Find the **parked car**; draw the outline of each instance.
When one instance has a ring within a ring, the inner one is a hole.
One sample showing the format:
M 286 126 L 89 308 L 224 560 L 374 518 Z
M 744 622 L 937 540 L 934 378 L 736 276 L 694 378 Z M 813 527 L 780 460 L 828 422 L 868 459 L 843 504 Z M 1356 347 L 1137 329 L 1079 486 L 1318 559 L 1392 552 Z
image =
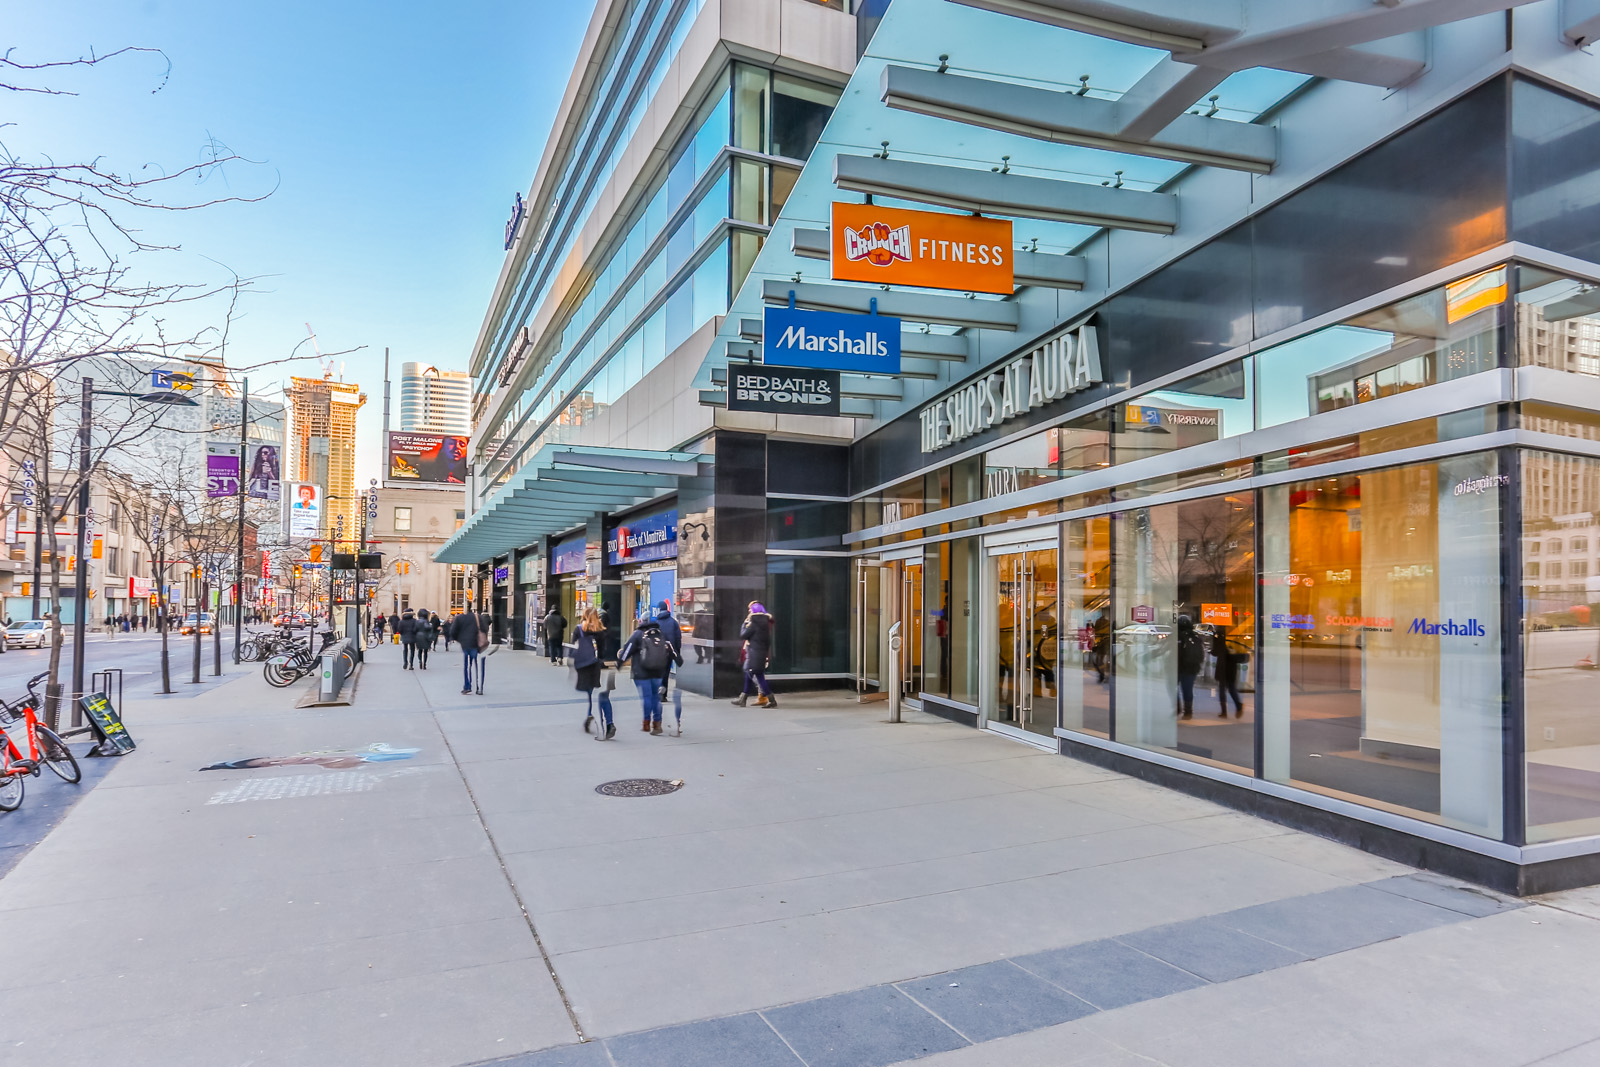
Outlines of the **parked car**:
M 21 647 L 43 648 L 49 638 L 49 623 L 45 620 L 25 620 L 14 624 L 3 632 L 6 648 Z
M 279 627 L 304 628 L 310 626 L 312 622 L 309 616 L 301 612 L 283 612 L 278 615 L 272 624 Z
M 186 614 L 180 627 L 180 635 L 192 635 L 198 625 L 201 634 L 211 634 L 214 624 L 214 615 L 210 611 L 198 616 L 194 613 Z

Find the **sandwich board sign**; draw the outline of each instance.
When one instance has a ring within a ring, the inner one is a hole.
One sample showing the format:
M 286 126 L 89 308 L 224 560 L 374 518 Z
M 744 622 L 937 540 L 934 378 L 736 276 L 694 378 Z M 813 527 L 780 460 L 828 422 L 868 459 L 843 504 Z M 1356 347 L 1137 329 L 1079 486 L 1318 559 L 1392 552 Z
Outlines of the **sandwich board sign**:
M 80 697 L 80 703 L 95 733 L 101 740 L 94 752 L 97 755 L 121 755 L 133 751 L 136 745 L 109 699 L 104 693 L 93 693 Z

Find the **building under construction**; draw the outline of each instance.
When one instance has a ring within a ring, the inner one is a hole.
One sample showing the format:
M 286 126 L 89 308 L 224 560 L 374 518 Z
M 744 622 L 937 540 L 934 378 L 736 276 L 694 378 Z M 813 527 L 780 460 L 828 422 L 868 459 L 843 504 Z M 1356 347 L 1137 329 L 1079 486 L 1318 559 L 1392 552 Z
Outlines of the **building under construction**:
M 286 391 L 291 418 L 284 480 L 318 485 L 323 491 L 326 499 L 319 536 L 327 538 L 339 515 L 344 515 L 346 530 L 353 530 L 360 514 L 355 485 L 355 446 L 357 413 L 367 398 L 358 385 L 334 380 L 294 377 Z

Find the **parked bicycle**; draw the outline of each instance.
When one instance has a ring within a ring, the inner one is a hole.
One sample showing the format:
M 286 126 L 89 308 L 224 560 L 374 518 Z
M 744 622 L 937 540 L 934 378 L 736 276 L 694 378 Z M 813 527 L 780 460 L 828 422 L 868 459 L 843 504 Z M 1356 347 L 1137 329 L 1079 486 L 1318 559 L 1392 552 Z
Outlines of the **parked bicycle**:
M 314 654 L 308 642 L 289 641 L 287 648 L 268 657 L 264 665 L 264 678 L 272 686 L 282 688 L 315 671 L 322 653 L 337 636 L 334 630 L 321 633 L 321 645 Z
M 0 811 L 13 811 L 22 804 L 27 776 L 37 776 L 45 766 L 64 781 L 74 783 L 81 781 L 81 769 L 66 743 L 55 733 L 39 721 L 37 710 L 42 701 L 36 690 L 40 682 L 48 677 L 48 672 L 42 672 L 27 682 L 28 696 L 13 702 L 0 703 Z

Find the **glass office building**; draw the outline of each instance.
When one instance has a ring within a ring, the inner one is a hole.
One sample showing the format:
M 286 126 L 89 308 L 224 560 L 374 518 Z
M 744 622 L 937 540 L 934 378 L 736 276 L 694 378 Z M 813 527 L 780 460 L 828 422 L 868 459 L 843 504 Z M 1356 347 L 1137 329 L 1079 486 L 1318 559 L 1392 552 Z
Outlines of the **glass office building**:
M 1386 5 L 1362 5 L 1373 26 L 1334 52 L 1304 53 L 1323 8 L 1270 4 L 1271 41 L 1149 12 L 1155 5 L 897 0 L 858 11 L 859 63 L 793 172 L 771 159 L 741 187 L 739 65 L 728 68 L 713 177 L 694 180 L 729 210 L 675 269 L 688 278 L 718 255 L 716 309 L 680 328 L 704 330 L 693 387 L 710 416 L 704 432 L 645 442 L 675 473 L 679 581 L 704 614 L 702 689 L 732 695 L 737 647 L 718 616 L 763 595 L 798 642 L 781 655 L 794 684 L 845 684 L 867 702 L 895 693 L 923 711 L 1260 812 L 1399 858 L 1525 893 L 1600 880 L 1600 345 L 1600 215 L 1593 198 L 1600 63 L 1579 49 L 1585 31 L 1551 0 L 1398 32 Z M 834 201 L 974 212 L 1013 220 L 1018 288 L 1011 296 L 870 287 L 883 302 L 904 296 L 902 375 L 843 375 L 843 415 L 810 434 L 726 412 L 726 367 L 751 356 L 762 308 L 801 290 L 819 307 L 853 308 L 864 286 L 830 280 L 824 233 Z M 1050 387 L 1001 408 L 977 399 L 1039 373 L 1041 351 L 1091 344 L 1098 363 L 1092 384 L 1049 400 Z M 504 455 L 541 448 L 584 414 L 546 412 L 487 438 Z M 602 344 L 625 352 L 630 334 L 621 322 Z M 630 389 L 625 369 L 592 403 Z M 657 313 L 643 296 L 630 321 Z

